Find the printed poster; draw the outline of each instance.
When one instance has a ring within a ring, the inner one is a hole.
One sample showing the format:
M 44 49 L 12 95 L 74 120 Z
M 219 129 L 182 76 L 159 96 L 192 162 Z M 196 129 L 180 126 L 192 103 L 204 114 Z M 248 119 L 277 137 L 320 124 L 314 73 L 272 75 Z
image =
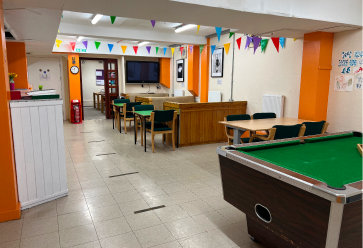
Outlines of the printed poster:
M 357 74 L 356 76 L 355 85 L 355 89 L 362 90 L 362 85 L 363 79 L 362 74 Z
M 334 90 L 337 91 L 353 91 L 354 77 L 355 76 L 349 75 L 341 75 L 335 77 L 335 81 Z
M 363 69 L 362 66 L 357 66 L 359 67 L 353 67 L 353 74 L 362 74 Z

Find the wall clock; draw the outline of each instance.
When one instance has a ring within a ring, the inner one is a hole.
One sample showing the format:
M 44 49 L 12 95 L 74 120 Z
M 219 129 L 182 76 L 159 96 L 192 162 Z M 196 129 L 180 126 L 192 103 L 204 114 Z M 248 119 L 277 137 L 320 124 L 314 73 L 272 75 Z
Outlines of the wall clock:
M 79 68 L 76 66 L 72 66 L 70 69 L 71 73 L 73 74 L 77 74 L 79 72 Z

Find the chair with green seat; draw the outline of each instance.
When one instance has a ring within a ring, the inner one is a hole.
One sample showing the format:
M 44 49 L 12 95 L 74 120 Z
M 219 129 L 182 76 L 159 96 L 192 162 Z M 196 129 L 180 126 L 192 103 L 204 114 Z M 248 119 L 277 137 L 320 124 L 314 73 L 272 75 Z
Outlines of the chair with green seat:
M 117 108 L 119 107 L 113 106 L 113 130 L 116 122 L 117 124 L 116 116 L 119 120 L 119 124 L 120 122 L 120 117 L 122 112 L 122 108 Z M 131 101 L 128 99 L 114 99 L 113 102 L 114 104 L 119 103 L 127 103 Z M 120 127 L 120 132 L 121 130 L 121 125 Z M 118 110 L 119 109 L 119 112 Z
M 249 142 L 253 142 L 255 138 L 256 139 L 262 141 L 275 140 L 292 138 L 304 136 L 306 126 L 302 124 L 297 124 L 289 126 L 285 125 L 276 125 L 272 127 L 269 131 L 269 133 L 268 137 L 267 137 L 263 135 L 252 134 Z
M 318 122 L 305 122 L 301 124 L 303 124 L 307 127 L 306 128 L 304 136 L 316 135 L 320 134 L 324 134 L 326 131 L 329 124 L 329 123 L 325 121 L 322 121 Z
M 152 150 L 154 154 L 154 138 L 155 134 L 164 134 L 162 135 L 172 134 L 173 151 L 174 150 L 175 152 L 175 136 L 176 124 L 177 112 L 174 110 L 154 110 L 151 114 L 150 122 L 152 123 L 146 124 L 146 130 L 150 132 L 151 132 L 152 140 Z M 168 122 L 172 122 L 172 124 L 170 128 L 167 124 Z
M 252 115 L 252 119 L 265 119 L 272 118 L 276 118 L 276 114 L 271 112 L 272 113 L 268 112 L 266 113 L 256 113 Z
M 124 103 L 121 118 L 125 120 L 124 121 L 125 134 L 127 134 L 127 128 L 126 121 L 129 121 L 129 126 L 131 126 L 131 122 L 134 121 L 133 107 L 142 104 L 141 102 L 127 102 L 129 103 Z M 121 129 L 120 127 L 120 131 L 121 133 Z
M 229 115 L 224 118 L 224 121 L 233 121 L 246 120 L 250 120 L 251 118 L 251 116 L 247 114 L 243 114 L 239 115 Z M 231 133 L 233 129 L 225 125 L 225 129 L 228 141 L 228 145 L 232 145 L 233 143 L 233 136 Z M 248 143 L 250 138 L 241 138 L 241 143 Z
M 135 105 L 133 108 L 133 112 L 138 111 L 142 111 L 155 110 L 154 105 Z M 143 146 L 143 142 L 142 125 L 143 125 L 142 120 L 140 120 L 137 116 L 136 122 L 137 122 L 135 126 L 136 130 L 136 141 L 137 139 L 137 131 L 140 126 L 141 140 L 141 146 Z M 151 122 L 149 121 L 145 122 L 148 124 L 151 124 Z

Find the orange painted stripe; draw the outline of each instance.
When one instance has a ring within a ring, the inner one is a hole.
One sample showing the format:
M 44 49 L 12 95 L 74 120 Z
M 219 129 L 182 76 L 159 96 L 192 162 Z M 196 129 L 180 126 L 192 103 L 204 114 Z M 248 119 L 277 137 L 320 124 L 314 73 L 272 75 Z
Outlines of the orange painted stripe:
M 27 70 L 28 72 L 27 65 L 26 50 L 24 42 L 6 42 L 6 46 L 8 55 L 7 57 L 8 61 L 8 68 L 9 72 L 12 72 L 17 74 L 18 75 L 14 80 L 16 89 L 28 89 L 28 79 Z
M 209 79 L 209 72 L 210 52 L 210 38 L 207 39 L 207 44 L 204 48 L 201 54 L 201 91 L 200 102 L 208 102 Z
M 188 77 L 188 91 L 194 96 L 199 96 L 199 57 L 200 59 L 199 52 L 199 46 L 193 46 L 192 52 L 191 53 L 189 47 L 188 49 Z
M 170 70 L 171 72 L 170 65 L 170 58 L 161 58 L 159 59 L 160 65 L 160 84 L 168 88 L 170 88 Z
M 81 101 L 81 90 L 80 73 L 74 74 L 73 75 L 70 71 L 70 68 L 73 66 L 78 66 L 76 67 L 80 68 L 79 58 L 79 54 L 68 54 L 68 70 L 69 90 L 69 97 L 70 101 L 73 100 L 77 100 Z M 82 112 L 81 114 L 82 117 Z M 81 110 L 82 111 L 82 107 Z

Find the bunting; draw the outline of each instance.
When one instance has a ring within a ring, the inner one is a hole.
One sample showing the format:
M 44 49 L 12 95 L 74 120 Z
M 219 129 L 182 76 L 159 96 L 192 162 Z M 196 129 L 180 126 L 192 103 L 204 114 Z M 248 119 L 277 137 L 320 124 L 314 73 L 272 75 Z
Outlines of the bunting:
M 230 32 L 229 34 L 229 38 L 231 38 L 235 33 L 234 32 Z
M 218 41 L 219 43 L 221 34 L 222 28 L 221 27 L 215 27 L 216 33 L 217 33 Z
M 59 29 L 58 28 L 58 33 L 60 33 Z
M 199 33 L 200 25 L 197 25 L 197 35 Z
M 167 49 L 166 47 L 163 48 L 164 52 L 164 56 L 165 56 Z
M 138 46 L 133 46 L 133 49 L 135 53 L 136 55 L 138 51 Z
M 69 42 L 71 46 L 72 50 L 73 51 L 74 51 L 76 44 L 76 42 Z
M 254 55 L 255 53 L 255 52 L 257 49 L 262 39 L 263 38 L 260 38 L 255 36 L 251 39 L 253 40 L 254 50 Z
M 214 51 L 215 51 L 216 45 L 212 45 L 211 48 L 211 55 L 213 55 Z
M 224 43 L 224 46 L 226 54 L 228 54 L 230 46 L 230 43 L 226 43 L 225 45 Z
M 279 40 L 281 47 L 284 48 L 285 44 L 285 38 L 284 37 L 280 37 Z
M 191 44 L 189 47 L 190 53 L 194 52 L 193 51 L 193 46 Z
M 150 54 L 151 48 L 151 46 L 146 46 L 146 48 L 148 52 L 148 54 Z
M 236 39 L 237 44 L 240 51 L 240 47 L 242 38 L 241 36 L 240 38 Z
M 245 44 L 245 49 L 249 46 L 252 41 L 252 37 L 248 36 L 247 35 L 246 46 Z
M 205 45 L 201 45 L 199 46 L 200 52 L 201 54 L 203 50 Z
M 156 47 L 156 56 L 158 53 L 159 47 Z
M 114 24 L 116 17 L 117 16 L 110 16 L 111 22 L 113 24 Z
M 108 44 L 109 51 L 111 52 L 114 46 L 113 44 Z
M 125 54 L 127 47 L 128 46 L 121 46 L 123 53 L 124 54 Z
M 277 51 L 278 53 L 279 51 L 279 37 L 272 37 L 271 39 Z
M 153 28 L 154 28 L 156 21 L 154 20 L 150 20 Z
M 182 56 L 184 48 L 185 47 L 180 47 L 181 56 Z
M 175 48 L 176 47 L 172 47 L 171 49 L 172 55 L 173 56 Z
M 102 42 L 98 42 L 96 40 L 95 43 L 94 41 L 97 51 L 99 47 L 101 43 Z
M 266 49 L 267 44 L 269 40 L 270 39 L 262 39 L 261 42 L 261 53 L 265 51 Z
M 88 41 L 82 41 L 82 43 L 85 47 L 87 50 L 88 45 Z
M 59 47 L 62 42 L 61 40 L 56 39 L 56 45 L 58 49 Z

